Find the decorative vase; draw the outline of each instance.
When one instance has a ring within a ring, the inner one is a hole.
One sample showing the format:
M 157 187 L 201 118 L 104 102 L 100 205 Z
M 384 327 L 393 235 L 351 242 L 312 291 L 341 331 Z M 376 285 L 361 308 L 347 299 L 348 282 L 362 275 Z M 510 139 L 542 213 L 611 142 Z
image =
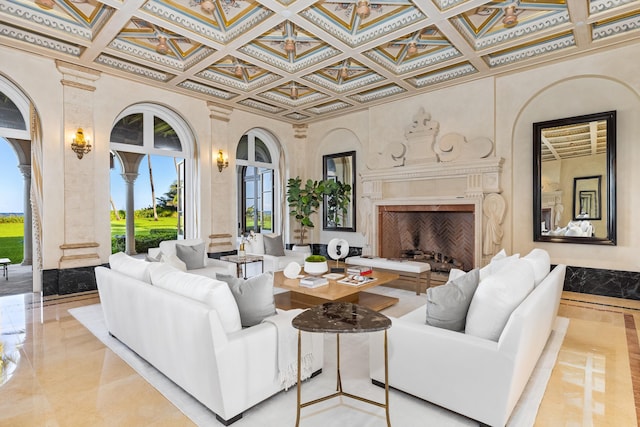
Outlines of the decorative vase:
M 311 275 L 322 275 L 328 271 L 328 266 L 327 261 L 319 262 L 311 262 L 305 261 L 304 268 L 305 273 Z

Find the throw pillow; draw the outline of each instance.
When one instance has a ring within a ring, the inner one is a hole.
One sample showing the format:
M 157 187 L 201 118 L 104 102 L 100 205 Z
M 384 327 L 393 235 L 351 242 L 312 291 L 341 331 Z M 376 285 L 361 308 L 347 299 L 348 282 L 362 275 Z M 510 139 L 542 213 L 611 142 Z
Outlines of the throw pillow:
M 174 268 L 184 272 L 188 271 L 187 270 L 186 264 L 179 258 L 174 254 L 167 254 L 163 253 L 161 257 L 161 262 L 165 263 L 173 267 Z
M 467 315 L 465 333 L 471 335 L 495 341 L 499 340 L 501 334 L 513 311 L 527 296 L 533 288 L 534 280 L 533 270 L 529 263 L 521 258 L 512 262 L 496 273 L 480 281 L 472 300 Z
M 480 269 L 480 282 L 490 275 L 496 273 L 508 265 L 512 262 L 520 258 L 520 254 L 518 253 L 507 257 L 505 250 L 503 249 L 492 258 L 489 264 L 484 267 Z
M 242 326 L 249 327 L 260 323 L 265 318 L 276 314 L 276 312 L 273 289 L 273 273 L 264 273 L 260 275 L 246 279 L 237 278 L 232 276 L 221 275 L 217 275 L 217 278 L 227 283 L 234 297 L 238 307 Z
M 284 248 L 283 243 L 282 237 L 279 235 L 266 235 L 262 238 L 264 238 L 264 248 L 265 254 L 275 256 L 285 256 Z
M 151 282 L 148 269 L 149 263 L 141 259 L 134 258 L 122 252 L 118 252 L 109 256 L 109 262 L 110 268 L 126 275 L 147 283 Z
M 161 262 L 162 254 L 163 256 L 162 252 L 159 252 L 157 256 L 155 257 L 152 256 L 147 253 L 145 256 L 145 260 L 148 262 Z
M 261 255 L 265 254 L 264 239 L 264 235 L 260 233 L 255 233 L 252 237 L 248 243 L 250 247 L 245 247 L 246 252 L 257 255 Z
M 204 243 L 193 245 L 188 245 L 176 244 L 176 254 L 186 265 L 187 270 L 199 269 L 205 267 L 204 256 L 205 258 L 205 247 Z
M 544 279 L 549 273 L 551 268 L 550 259 L 548 252 L 542 249 L 534 248 L 530 253 L 526 255 L 523 259 L 530 263 L 533 269 L 534 275 L 534 287 L 537 287 Z
M 465 274 L 454 279 L 444 285 L 430 288 L 427 291 L 426 318 L 426 323 L 429 325 L 455 331 L 462 331 L 465 327 L 467 314 L 471 301 L 479 282 L 479 269 L 474 269 Z
M 201 302 L 205 304 L 216 311 L 220 320 L 222 326 L 226 333 L 232 333 L 241 330 L 240 318 L 237 305 L 228 285 L 226 283 L 204 276 L 187 273 L 176 269 L 165 263 L 157 267 L 151 269 L 151 275 L 152 284 L 158 287 Z

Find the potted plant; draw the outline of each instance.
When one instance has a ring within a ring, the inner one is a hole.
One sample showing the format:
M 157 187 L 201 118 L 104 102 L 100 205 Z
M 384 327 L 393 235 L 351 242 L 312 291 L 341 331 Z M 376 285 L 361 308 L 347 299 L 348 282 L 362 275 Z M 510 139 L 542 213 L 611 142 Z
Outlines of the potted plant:
M 320 275 L 326 273 L 328 270 L 328 266 L 327 261 L 325 257 L 321 255 L 309 255 L 305 260 L 304 269 L 305 273 L 312 275 Z
M 326 223 L 325 225 L 332 227 L 339 227 L 341 224 L 341 220 L 347 215 L 350 202 L 351 189 L 351 185 L 335 180 L 325 180 L 321 182 L 320 188 L 326 197 L 325 210 L 324 214 Z
M 301 178 L 298 177 L 294 178 L 290 178 L 287 183 L 287 201 L 289 205 L 290 213 L 300 225 L 300 238 L 299 245 L 304 245 L 304 241 L 307 229 L 315 226 L 310 216 L 317 212 L 322 200 L 323 193 L 319 182 L 309 179 L 303 184 Z

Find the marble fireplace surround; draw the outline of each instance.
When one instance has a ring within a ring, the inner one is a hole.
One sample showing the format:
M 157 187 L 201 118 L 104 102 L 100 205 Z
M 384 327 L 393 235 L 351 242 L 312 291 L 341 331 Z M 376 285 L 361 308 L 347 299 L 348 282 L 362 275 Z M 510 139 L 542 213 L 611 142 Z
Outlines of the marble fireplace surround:
M 365 237 L 364 255 L 381 255 L 379 237 L 379 212 L 387 207 L 414 206 L 431 206 L 437 210 L 438 206 L 465 205 L 473 205 L 474 219 L 473 230 L 468 230 L 474 234 L 473 267 L 483 266 L 483 259 L 489 259 L 500 250 L 502 242 L 502 223 L 506 206 L 505 199 L 500 195 L 503 158 L 495 157 L 476 159 L 466 159 L 449 162 L 436 162 L 364 171 L 360 174 L 362 193 L 359 205 L 361 222 L 359 225 Z

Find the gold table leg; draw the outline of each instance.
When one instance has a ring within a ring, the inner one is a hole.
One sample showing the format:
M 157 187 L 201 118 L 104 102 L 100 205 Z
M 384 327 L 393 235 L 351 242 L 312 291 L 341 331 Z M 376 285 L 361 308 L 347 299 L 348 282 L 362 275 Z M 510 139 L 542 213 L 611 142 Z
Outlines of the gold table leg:
M 297 367 L 298 365 L 297 374 L 297 402 L 296 427 L 300 426 L 299 425 L 300 420 L 301 404 L 301 330 L 298 330 L 298 338 L 297 361 Z

